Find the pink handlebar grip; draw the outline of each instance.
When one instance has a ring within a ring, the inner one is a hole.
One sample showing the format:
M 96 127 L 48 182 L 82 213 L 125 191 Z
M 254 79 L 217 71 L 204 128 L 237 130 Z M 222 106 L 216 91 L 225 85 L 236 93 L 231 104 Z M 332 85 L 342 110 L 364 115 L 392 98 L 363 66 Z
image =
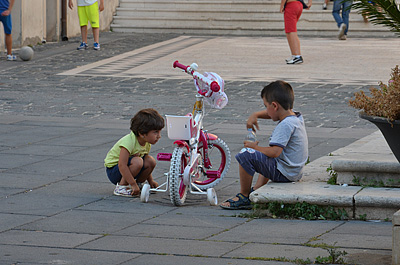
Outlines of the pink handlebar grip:
M 176 68 L 178 67 L 179 68 L 185 71 L 187 71 L 187 68 L 190 66 L 186 66 L 182 64 L 177 61 L 176 60 L 173 64 L 173 67 Z

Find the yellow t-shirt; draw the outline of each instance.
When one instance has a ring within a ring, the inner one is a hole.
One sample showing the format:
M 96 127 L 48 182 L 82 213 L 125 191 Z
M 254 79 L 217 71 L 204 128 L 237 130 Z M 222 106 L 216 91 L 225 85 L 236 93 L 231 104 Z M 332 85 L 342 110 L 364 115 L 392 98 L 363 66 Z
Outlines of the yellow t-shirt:
M 121 138 L 110 150 L 107 154 L 107 155 L 104 161 L 104 165 L 109 168 L 110 168 L 118 164 L 120 152 L 122 147 L 123 147 L 129 151 L 130 155 L 130 156 L 137 155 L 141 157 L 144 155 L 149 153 L 151 148 L 151 144 L 147 142 L 144 146 L 141 146 L 138 141 L 136 136 L 132 131 L 131 133 Z

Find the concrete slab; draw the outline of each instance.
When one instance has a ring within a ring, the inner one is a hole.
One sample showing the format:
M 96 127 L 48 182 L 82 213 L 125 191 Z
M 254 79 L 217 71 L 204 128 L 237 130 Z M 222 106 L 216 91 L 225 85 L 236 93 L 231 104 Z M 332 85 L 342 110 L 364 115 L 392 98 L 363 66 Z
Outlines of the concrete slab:
M 25 173 L 16 173 L 9 169 L 9 171 L 1 173 L 2 177 L 1 181 L 2 183 L 2 187 L 6 189 L 12 189 L 10 188 L 29 190 L 35 189 L 50 183 L 59 181 L 65 179 L 65 177 L 58 175 L 54 175 L 50 177 L 48 175 L 36 174 L 29 174 L 29 180 L 26 176 L 28 175 Z M 18 192 L 12 192 L 13 195 Z
M 400 189 L 396 188 L 363 188 L 359 193 L 355 195 L 355 206 L 357 207 L 361 206 L 376 207 L 399 208 L 400 204 Z
M 117 213 L 102 212 L 96 211 L 73 210 L 69 210 L 41 220 L 35 221 L 26 225 L 19 227 L 19 229 L 32 231 L 32 230 L 49 232 L 76 233 L 82 233 L 103 235 L 117 232 L 121 230 L 123 231 L 131 226 L 144 221 L 153 217 L 151 214 Z
M 196 256 L 198 255 L 212 257 L 218 257 L 243 245 L 242 243 L 236 243 L 226 242 L 223 244 L 214 241 L 192 240 L 185 240 L 153 238 L 140 237 L 122 236 L 106 236 L 102 238 L 82 245 L 79 247 L 82 248 L 96 250 L 103 250 L 106 245 L 108 250 L 121 251 L 133 251 L 136 253 L 141 253 L 166 254 L 177 255 Z
M 198 222 L 191 225 L 173 225 L 153 224 L 155 225 L 145 223 L 131 226 L 114 233 L 114 235 L 128 236 L 137 237 L 165 238 L 183 239 L 192 240 L 203 240 L 215 234 L 221 233 L 224 229 L 219 227 L 215 227 L 209 226 L 210 227 L 195 226 Z
M 19 264 L 29 265 L 27 264 L 96 264 L 121 264 L 125 262 L 129 262 L 140 256 L 140 254 L 106 251 L 95 251 L 75 249 L 50 247 L 19 246 L 17 245 L 2 245 L 2 254 L 0 257 L 0 263 L 5 264 L 14 264 L 17 260 Z
M 110 196 L 103 199 L 92 202 L 92 203 L 81 206 L 80 209 L 90 211 L 102 211 L 111 213 L 125 213 L 130 214 L 134 213 L 141 214 L 149 214 L 155 217 L 159 216 L 176 209 L 172 204 L 146 203 L 141 203 L 139 198 L 128 198 L 117 196 L 110 195 Z M 111 188 L 109 194 L 114 190 Z M 110 187 L 114 187 L 111 184 Z
M 336 242 L 336 246 L 342 248 L 350 248 L 371 249 L 377 249 L 377 246 L 379 246 L 379 249 L 386 250 L 392 250 L 392 243 L 391 236 L 367 235 L 342 234 L 341 234 L 330 233 L 319 237 L 320 241 L 317 243 L 324 243 L 330 245 L 334 245 Z
M 392 246 L 392 265 L 396 265 L 400 264 L 400 226 L 396 225 L 397 226 L 393 226 Z
M 4 213 L 25 214 L 29 214 L 39 216 L 51 216 L 58 213 L 74 208 L 99 200 L 101 196 L 76 197 L 70 196 L 60 196 L 62 195 L 54 196 L 45 195 L 32 191 L 28 192 L 10 196 L 5 199 L 0 200 L 0 207 Z M 50 201 L 49 198 L 53 198 Z
M 300 259 L 305 260 L 310 259 L 311 261 L 315 261 L 315 258 L 319 256 L 324 257 L 328 256 L 328 252 L 325 249 L 286 244 L 257 244 L 249 243 L 244 246 L 237 249 L 224 256 L 235 258 L 261 258 L 276 259 L 285 260 L 285 259 L 294 261 L 296 259 Z
M 244 224 L 248 220 L 241 218 L 228 218 L 215 214 L 220 212 L 215 209 L 209 207 L 208 212 L 207 210 L 203 211 L 203 214 L 199 213 L 189 214 L 190 211 L 197 211 L 191 207 L 193 209 L 189 210 L 189 209 L 184 213 L 181 211 L 174 210 L 159 216 L 158 218 L 146 220 L 144 223 L 154 225 L 181 226 L 194 227 L 207 228 L 207 229 L 211 227 L 221 229 L 229 229 L 236 226 Z M 204 209 L 206 207 L 200 207 Z
M 58 158 L 49 158 L 46 160 L 42 159 L 41 161 L 34 163 L 25 165 L 24 167 L 20 167 L 13 169 L 8 169 L 12 172 L 18 174 L 30 174 L 51 176 L 56 175 L 64 177 L 75 176 L 88 171 L 97 169 L 104 168 L 104 162 L 100 161 L 93 162 L 87 161 L 65 160 Z M 50 163 L 51 168 L 47 168 Z
M 149 255 L 145 254 L 137 258 L 133 261 L 135 265 L 161 264 L 166 265 L 186 264 L 207 265 L 211 264 L 216 265 L 266 265 L 291 265 L 292 263 L 276 261 L 250 260 L 239 259 L 225 258 L 213 258 L 204 256 L 204 257 L 187 256 L 167 255 Z
M 312 238 L 320 235 L 338 226 L 341 223 L 325 221 L 318 221 L 318 227 L 315 226 L 313 222 L 302 221 L 298 220 L 262 219 L 255 219 L 240 226 L 231 229 L 208 239 L 211 240 L 230 242 L 247 242 L 250 240 L 255 243 L 286 244 L 303 244 L 308 242 Z M 287 235 L 284 237 L 281 235 L 283 234 Z
M 391 261 L 392 251 L 388 250 L 381 250 L 361 249 L 348 249 L 344 250 L 348 253 L 345 257 L 346 262 L 350 264 L 376 265 L 377 264 L 387 265 L 391 265 Z
M 287 183 L 273 183 L 271 182 L 250 194 L 250 199 L 256 203 L 265 203 L 273 201 L 287 203 L 305 202 L 313 204 L 324 205 L 331 205 L 347 207 L 353 207 L 353 196 L 362 188 L 358 187 L 348 187 L 344 188 L 340 186 L 326 184 L 319 182 L 309 182 Z
M 102 235 L 94 235 L 79 233 L 44 232 L 42 231 L 29 231 L 11 230 L 2 233 L 2 237 L 0 239 L 1 244 L 13 245 L 24 246 L 32 246 L 53 247 L 72 248 L 91 241 L 102 237 Z
M 43 218 L 41 217 L 35 216 L 22 214 L 4 213 L 0 213 L 0 231 L 3 232 L 20 226 L 37 220 L 41 220 Z
M 365 235 L 376 236 L 374 235 L 381 236 L 391 236 L 391 232 L 390 229 L 391 223 L 389 222 L 362 221 L 361 221 L 348 221 L 339 226 L 335 229 L 334 234 L 345 234 L 357 236 L 362 234 Z M 376 224 L 378 224 L 379 223 L 378 227 Z
M 396 226 L 400 226 L 400 210 L 396 212 L 393 216 L 392 224 Z

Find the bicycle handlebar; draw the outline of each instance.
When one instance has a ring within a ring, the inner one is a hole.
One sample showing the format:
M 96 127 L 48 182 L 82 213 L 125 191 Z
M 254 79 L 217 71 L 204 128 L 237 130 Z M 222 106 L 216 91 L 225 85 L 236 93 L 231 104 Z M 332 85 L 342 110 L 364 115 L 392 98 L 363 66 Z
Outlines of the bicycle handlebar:
M 175 68 L 179 68 L 183 70 L 187 73 L 193 76 L 193 78 L 201 81 L 209 85 L 211 90 L 214 92 L 218 92 L 220 89 L 220 87 L 217 81 L 214 81 L 206 77 L 200 73 L 196 71 L 198 69 L 192 69 L 196 67 L 186 66 L 182 64 L 177 61 L 176 60 L 173 64 L 174 69 Z M 207 93 L 203 93 L 205 94 L 198 92 L 204 96 Z

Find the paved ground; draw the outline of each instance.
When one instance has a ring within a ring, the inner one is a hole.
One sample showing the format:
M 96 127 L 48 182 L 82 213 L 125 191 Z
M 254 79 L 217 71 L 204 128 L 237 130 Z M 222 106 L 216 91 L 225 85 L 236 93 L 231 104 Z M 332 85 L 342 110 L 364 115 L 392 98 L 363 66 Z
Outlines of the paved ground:
M 238 213 L 208 206 L 205 197 L 190 195 L 184 207 L 173 207 L 166 193 L 152 194 L 149 203 L 143 204 L 139 200 L 112 196 L 113 186 L 108 181 L 103 168 L 103 160 L 108 150 L 117 139 L 128 132 L 129 118 L 141 108 L 154 106 L 163 114 L 184 114 L 190 111 L 194 88 L 190 77 L 170 67 L 175 58 L 186 64 L 197 61 L 201 70 L 218 72 L 225 78 L 229 105 L 221 111 L 209 111 L 204 126 L 225 140 L 234 154 L 240 150 L 242 139 L 245 134 L 244 122 L 251 111 L 263 107 L 258 94 L 263 85 L 277 78 L 289 80 L 295 90 L 296 98 L 295 107 L 303 113 L 307 124 L 311 162 L 376 131 L 375 127 L 357 117 L 357 112 L 346 104 L 354 92 L 386 78 L 398 55 L 398 40 L 355 39 L 345 43 L 345 57 L 333 58 L 326 65 L 319 60 L 328 52 L 335 52 L 339 45 L 337 40 L 302 39 L 306 63 L 298 66 L 281 65 L 287 54 L 286 40 L 277 38 L 196 37 L 159 34 L 128 34 L 102 33 L 102 51 L 75 51 L 78 40 L 35 47 L 35 58 L 28 62 L 7 62 L 0 59 L 0 264 L 174 264 L 178 263 L 213 264 L 293 264 L 297 258 L 314 260 L 318 256 L 328 256 L 328 252 L 321 247 L 335 245 L 348 252 L 347 258 L 350 263 L 363 264 L 390 264 L 391 248 L 391 222 L 317 221 L 239 218 Z M 233 161 L 228 175 L 216 188 L 220 202 L 238 192 L 237 163 Z M 153 154 L 172 151 L 172 144 L 163 130 L 163 138 L 152 150 Z M 274 125 L 265 121 L 257 138 L 266 142 Z M 160 162 L 155 173 L 159 183 L 163 181 L 162 173 L 168 169 L 168 164 Z M 379 54 L 379 58 L 370 59 L 370 46 Z M 267 50 L 261 45 L 273 43 Z

